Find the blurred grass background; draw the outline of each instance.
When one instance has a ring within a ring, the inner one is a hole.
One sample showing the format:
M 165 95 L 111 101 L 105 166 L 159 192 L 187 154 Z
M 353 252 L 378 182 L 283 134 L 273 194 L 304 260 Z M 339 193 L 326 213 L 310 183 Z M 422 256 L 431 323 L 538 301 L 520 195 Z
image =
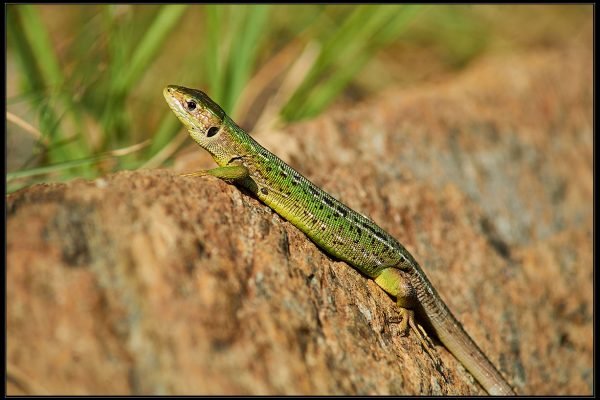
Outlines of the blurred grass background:
M 6 5 L 7 65 L 6 177 L 7 193 L 35 183 L 95 176 L 124 169 L 168 167 L 183 146 L 192 145 L 182 127 L 163 101 L 162 90 L 168 83 L 200 88 L 214 98 L 245 130 L 268 129 L 315 116 L 332 106 L 343 107 L 392 87 L 410 86 L 443 79 L 484 55 L 562 46 L 575 40 L 587 40 L 593 23 L 593 5 L 175 5 Z

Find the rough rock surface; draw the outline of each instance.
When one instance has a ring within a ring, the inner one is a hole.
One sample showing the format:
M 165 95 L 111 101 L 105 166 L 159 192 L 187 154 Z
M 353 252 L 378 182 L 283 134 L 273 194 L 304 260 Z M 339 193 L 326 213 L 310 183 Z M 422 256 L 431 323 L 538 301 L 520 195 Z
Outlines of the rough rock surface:
M 430 358 L 414 335 L 399 336 L 395 302 L 372 282 L 344 263 L 329 258 L 294 227 L 253 198 L 214 178 L 184 178 L 171 171 L 122 172 L 91 181 L 38 185 L 7 196 L 7 392 L 11 394 L 481 394 L 483 390 L 438 341 Z M 259 141 L 326 190 L 379 223 L 411 251 L 465 328 L 520 394 L 591 394 L 593 386 L 592 125 L 592 50 L 574 49 L 484 60 L 448 83 L 391 92 L 351 110 L 338 110 L 278 133 L 255 135 Z M 204 167 L 212 164 L 199 148 L 194 154 Z

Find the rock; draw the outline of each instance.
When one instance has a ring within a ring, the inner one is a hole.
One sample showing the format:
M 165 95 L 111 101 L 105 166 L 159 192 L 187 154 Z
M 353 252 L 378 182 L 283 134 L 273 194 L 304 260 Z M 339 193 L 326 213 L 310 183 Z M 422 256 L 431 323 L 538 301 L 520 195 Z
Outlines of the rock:
M 329 258 L 298 230 L 251 196 L 214 178 L 186 178 L 166 169 L 117 173 L 91 181 L 36 185 L 7 196 L 7 394 L 123 395 L 142 394 L 422 394 L 476 395 L 485 393 L 456 359 L 437 341 L 431 358 L 414 335 L 399 336 L 395 302 L 372 282 L 346 264 Z M 593 387 L 593 279 L 592 226 L 593 171 L 592 60 L 590 50 L 575 48 L 484 60 L 449 82 L 407 90 L 395 90 L 351 110 L 338 110 L 277 133 L 256 136 L 260 142 L 326 190 L 375 221 L 402 242 L 421 264 L 432 282 L 469 333 L 520 394 L 590 395 Z

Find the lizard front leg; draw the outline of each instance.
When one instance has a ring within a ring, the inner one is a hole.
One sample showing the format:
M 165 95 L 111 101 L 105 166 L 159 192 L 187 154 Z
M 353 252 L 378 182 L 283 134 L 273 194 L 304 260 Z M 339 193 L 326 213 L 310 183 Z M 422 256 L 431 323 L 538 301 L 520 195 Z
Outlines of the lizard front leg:
M 203 176 L 210 175 L 231 183 L 241 181 L 248 177 L 249 177 L 249 169 L 242 165 L 229 165 L 206 170 L 202 170 L 190 173 L 182 174 L 181 176 L 189 177 L 196 176 Z

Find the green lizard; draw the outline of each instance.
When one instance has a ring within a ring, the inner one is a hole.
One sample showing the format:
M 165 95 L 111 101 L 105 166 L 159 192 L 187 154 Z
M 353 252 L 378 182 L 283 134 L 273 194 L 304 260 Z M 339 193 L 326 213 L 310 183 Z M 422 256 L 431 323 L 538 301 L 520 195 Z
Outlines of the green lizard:
M 214 102 L 204 93 L 198 90 L 172 85 L 164 89 L 163 93 L 169 106 L 188 130 L 193 140 L 210 153 L 220 167 L 185 175 L 192 176 L 211 175 L 249 190 L 259 199 L 302 231 L 324 251 L 349 264 L 373 279 L 384 290 L 396 298 L 402 315 L 401 330 L 406 334 L 411 327 L 423 344 L 425 339 L 414 320 L 415 309 L 427 319 L 441 341 L 450 351 L 471 373 L 489 394 L 498 395 L 516 394 L 499 372 L 464 330 L 435 290 L 413 256 L 396 240 L 372 221 L 338 201 L 260 145 L 242 129 Z

